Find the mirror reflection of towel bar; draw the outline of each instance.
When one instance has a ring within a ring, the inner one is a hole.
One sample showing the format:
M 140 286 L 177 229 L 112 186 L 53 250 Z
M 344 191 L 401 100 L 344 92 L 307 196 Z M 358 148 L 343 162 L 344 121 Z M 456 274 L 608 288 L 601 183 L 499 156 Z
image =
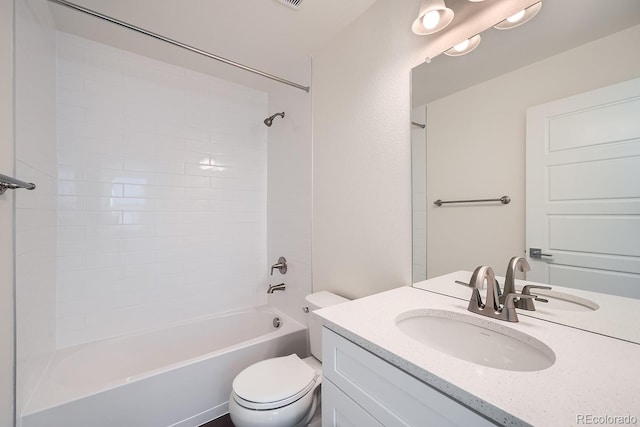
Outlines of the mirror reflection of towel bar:
M 496 199 L 485 199 L 467 200 L 445 201 L 439 199 L 434 202 L 434 205 L 438 206 L 442 206 L 443 204 L 466 203 L 492 202 L 500 202 L 503 204 L 509 204 L 511 200 L 509 196 L 503 196 Z
M 0 174 L 0 195 L 4 194 L 7 189 L 15 189 L 24 188 L 28 190 L 32 190 L 36 188 L 36 185 L 32 183 L 28 183 L 2 174 Z

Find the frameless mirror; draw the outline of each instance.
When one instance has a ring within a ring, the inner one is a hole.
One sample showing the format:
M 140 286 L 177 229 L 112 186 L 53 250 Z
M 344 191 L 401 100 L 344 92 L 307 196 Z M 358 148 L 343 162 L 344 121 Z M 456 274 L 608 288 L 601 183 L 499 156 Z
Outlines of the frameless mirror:
M 516 255 L 528 256 L 526 216 L 526 170 L 532 168 L 526 155 L 527 112 L 535 111 L 535 107 L 640 78 L 640 59 L 636 47 L 640 34 L 640 2 L 629 0 L 606 2 L 595 0 L 564 0 L 560 2 L 544 1 L 539 15 L 521 27 L 502 31 L 491 28 L 482 33 L 482 44 L 468 55 L 457 57 L 440 56 L 412 70 L 412 122 L 413 236 L 413 280 L 419 288 L 419 281 L 462 270 L 471 272 L 477 265 L 491 265 L 498 275 L 504 275 L 509 258 Z M 621 298 L 640 307 L 640 252 L 637 243 L 640 236 L 640 197 L 632 188 L 630 196 L 625 195 L 626 211 L 615 219 L 626 218 L 630 228 L 621 229 L 619 241 L 624 240 L 630 251 L 622 255 L 613 250 L 600 256 L 616 259 L 626 266 L 622 271 L 604 264 L 592 265 L 602 279 L 596 287 L 584 285 L 590 280 L 578 278 L 567 286 L 556 261 L 550 279 L 527 279 L 564 286 L 578 300 L 594 301 L 600 309 L 558 316 L 552 321 L 640 343 L 640 333 L 621 326 L 621 318 L 601 300 Z M 565 215 L 567 221 L 551 224 L 566 237 L 573 229 L 573 240 L 592 231 L 591 226 L 568 220 L 579 215 Z M 444 293 L 459 297 L 468 290 L 452 282 Z M 498 201 L 435 205 L 437 199 L 448 201 L 494 199 Z M 617 150 L 624 146 L 636 151 L 638 142 L 624 140 L 616 144 Z M 592 144 L 582 149 L 586 154 L 598 151 L 601 145 Z M 526 314 L 549 319 L 544 309 Z M 571 179 L 580 173 L 565 176 L 568 187 L 574 186 Z M 528 257 L 533 267 L 546 260 Z M 639 103 L 630 106 L 637 118 Z M 504 204 L 499 201 L 503 196 L 510 197 L 510 203 Z M 627 187 L 637 188 L 636 181 L 628 182 Z M 626 114 L 614 113 L 614 121 Z M 585 268 L 572 268 L 573 272 L 581 273 Z M 579 128 L 589 135 L 586 124 Z

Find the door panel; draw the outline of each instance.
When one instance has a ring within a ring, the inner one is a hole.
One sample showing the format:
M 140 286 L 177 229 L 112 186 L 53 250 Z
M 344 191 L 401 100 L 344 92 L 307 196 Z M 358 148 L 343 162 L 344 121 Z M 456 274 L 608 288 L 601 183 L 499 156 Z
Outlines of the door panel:
M 542 282 L 640 298 L 640 78 L 531 108 L 527 113 L 527 168 L 526 175 L 527 207 L 526 232 L 527 248 L 539 248 L 552 257 L 529 258 L 532 269 L 527 275 L 527 279 Z

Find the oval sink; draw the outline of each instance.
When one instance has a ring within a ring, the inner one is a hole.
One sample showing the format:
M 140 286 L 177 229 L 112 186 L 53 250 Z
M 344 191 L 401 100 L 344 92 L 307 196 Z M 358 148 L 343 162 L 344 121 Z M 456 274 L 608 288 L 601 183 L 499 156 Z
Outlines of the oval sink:
M 457 358 L 488 367 L 513 371 L 539 371 L 552 366 L 555 361 L 555 354 L 551 349 L 539 340 L 521 332 L 474 316 L 441 310 L 425 310 L 408 311 L 401 314 L 396 318 L 396 324 L 403 333 L 429 347 Z

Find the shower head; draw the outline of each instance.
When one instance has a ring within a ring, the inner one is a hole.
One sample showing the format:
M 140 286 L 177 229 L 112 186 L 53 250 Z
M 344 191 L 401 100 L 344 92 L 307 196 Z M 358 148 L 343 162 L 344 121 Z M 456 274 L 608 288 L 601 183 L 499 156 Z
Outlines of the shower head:
M 280 112 L 282 113 L 277 113 L 269 117 L 264 120 L 264 124 L 268 127 L 271 127 L 273 120 L 276 116 L 279 116 L 283 118 L 285 117 L 285 112 Z

